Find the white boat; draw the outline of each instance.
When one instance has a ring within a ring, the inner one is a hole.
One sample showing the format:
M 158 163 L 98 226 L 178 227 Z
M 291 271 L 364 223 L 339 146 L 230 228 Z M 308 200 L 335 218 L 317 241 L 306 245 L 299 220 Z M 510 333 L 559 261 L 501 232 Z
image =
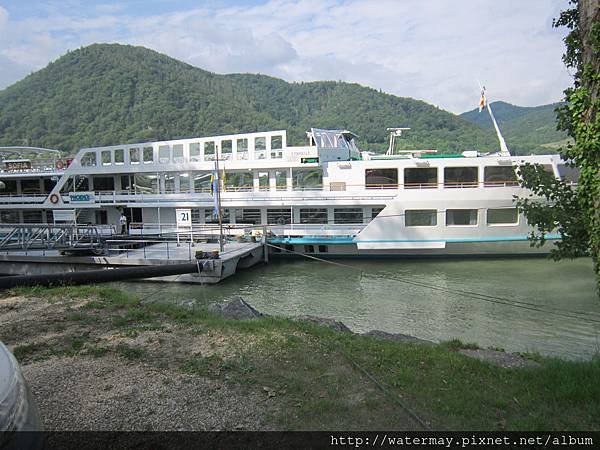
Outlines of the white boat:
M 518 184 L 515 168 L 524 163 L 540 163 L 558 178 L 571 177 L 572 171 L 558 155 L 512 156 L 506 152 L 486 156 L 470 151 L 454 154 L 439 154 L 431 150 L 394 151 L 394 141 L 403 129 L 391 129 L 390 149 L 385 156 L 358 150 L 356 136 L 348 130 L 326 130 L 312 128 L 306 146 L 288 146 L 284 130 L 174 140 L 81 149 L 70 161 L 54 158 L 43 164 L 38 160 L 7 160 L 0 174 L 0 223 L 51 223 L 72 216 L 75 221 L 117 230 L 122 212 L 128 218 L 129 233 L 148 235 L 185 230 L 200 233 L 203 228 L 215 226 L 215 194 L 212 179 L 217 158 L 224 181 L 220 194 L 221 218 L 227 232 L 268 232 L 273 253 L 292 252 L 325 256 L 407 256 L 518 255 L 549 252 L 550 245 L 535 249 L 527 239 L 530 227 L 514 205 L 514 197 L 528 194 Z M 557 235 L 549 235 L 548 240 L 558 239 Z

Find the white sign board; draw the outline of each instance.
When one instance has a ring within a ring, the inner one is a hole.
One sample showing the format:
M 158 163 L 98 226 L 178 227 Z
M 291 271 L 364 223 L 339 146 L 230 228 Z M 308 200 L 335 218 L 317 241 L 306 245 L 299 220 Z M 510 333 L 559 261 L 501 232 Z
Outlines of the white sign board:
M 187 230 L 191 229 L 192 225 L 191 213 L 191 209 L 176 209 L 176 220 L 177 230 Z
M 66 210 L 60 210 L 56 209 L 58 210 L 53 210 L 53 215 L 54 223 L 75 223 L 76 219 L 76 213 L 74 209 Z

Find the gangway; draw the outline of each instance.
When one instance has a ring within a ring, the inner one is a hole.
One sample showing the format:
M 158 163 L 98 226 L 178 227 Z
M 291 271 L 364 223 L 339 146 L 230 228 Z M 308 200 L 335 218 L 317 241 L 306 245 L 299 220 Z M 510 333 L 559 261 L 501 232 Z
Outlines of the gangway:
M 96 254 L 103 254 L 106 249 L 106 239 L 100 227 L 92 225 L 64 224 L 0 224 L 0 251 L 19 250 L 52 250 L 74 251 L 89 250 Z

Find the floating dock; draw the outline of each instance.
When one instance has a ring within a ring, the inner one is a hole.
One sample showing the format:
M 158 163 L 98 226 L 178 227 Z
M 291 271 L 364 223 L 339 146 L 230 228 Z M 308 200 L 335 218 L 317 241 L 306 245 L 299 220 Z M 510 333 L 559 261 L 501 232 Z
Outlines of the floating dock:
M 13 249 L 0 254 L 0 275 L 40 275 L 103 269 L 109 270 L 114 268 L 171 265 L 197 262 L 199 269 L 198 273 L 163 276 L 149 278 L 150 280 L 176 282 L 208 284 L 217 283 L 241 270 L 267 260 L 266 246 L 260 242 L 227 242 L 222 252 L 219 252 L 219 243 L 197 242 L 184 241 L 180 242 L 170 241 L 146 243 L 141 241 L 121 241 L 121 248 L 111 248 L 108 254 L 100 256 L 79 254 L 61 249 Z M 137 248 L 128 248 L 122 244 L 128 243 Z

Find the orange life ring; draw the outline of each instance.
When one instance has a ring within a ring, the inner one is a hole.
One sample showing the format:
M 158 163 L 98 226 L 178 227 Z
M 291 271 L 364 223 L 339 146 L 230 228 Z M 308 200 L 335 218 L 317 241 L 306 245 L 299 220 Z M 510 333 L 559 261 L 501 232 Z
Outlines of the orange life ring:
M 56 204 L 59 202 L 59 196 L 55 193 L 51 195 L 49 199 L 51 203 Z
M 64 164 L 62 160 L 57 160 L 59 161 L 56 161 L 55 165 L 56 169 L 60 169 L 59 170 L 64 168 Z

